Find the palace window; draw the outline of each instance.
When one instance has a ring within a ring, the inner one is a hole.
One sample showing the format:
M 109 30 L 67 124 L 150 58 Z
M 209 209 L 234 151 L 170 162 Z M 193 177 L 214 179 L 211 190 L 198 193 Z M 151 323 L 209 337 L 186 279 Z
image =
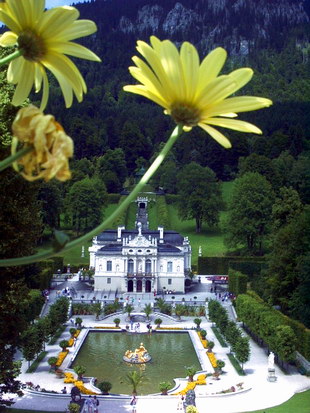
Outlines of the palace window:
M 172 279 L 168 279 L 168 285 L 172 285 Z
M 134 270 L 134 261 L 131 259 L 129 259 L 128 262 L 128 272 L 129 274 L 133 274 Z
M 111 284 L 111 278 L 109 278 L 111 277 L 107 278 L 107 284 Z
M 172 272 L 173 268 L 173 263 L 172 262 L 168 262 L 167 265 L 167 272 Z
M 151 260 L 147 259 L 149 260 L 146 260 L 145 267 L 145 272 L 148 274 L 152 273 L 151 272 Z
M 112 261 L 107 261 L 107 271 L 112 271 Z

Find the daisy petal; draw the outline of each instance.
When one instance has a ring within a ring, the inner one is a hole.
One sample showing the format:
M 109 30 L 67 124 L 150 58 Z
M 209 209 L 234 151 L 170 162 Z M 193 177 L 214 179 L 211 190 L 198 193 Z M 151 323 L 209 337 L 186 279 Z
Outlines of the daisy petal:
M 71 42 L 55 42 L 55 44 L 50 43 L 49 48 L 50 50 L 57 51 L 57 53 L 60 49 L 62 53 L 68 55 L 76 57 L 94 61 L 101 62 L 101 59 L 94 53 L 85 47 L 75 43 Z
M 199 94 L 202 89 L 206 87 L 208 83 L 215 79 L 223 67 L 226 60 L 227 54 L 225 50 L 221 48 L 216 48 L 207 55 L 202 62 L 199 68 L 199 76 L 196 95 Z
M 59 34 L 72 24 L 79 16 L 78 10 L 72 7 L 65 6 L 63 7 L 59 7 L 47 10 L 42 17 L 42 18 L 37 27 L 37 31 L 41 34 L 42 37 L 46 39 L 50 38 L 53 39 L 55 35 Z
M 199 65 L 199 57 L 197 52 L 194 46 L 187 42 L 184 42 L 181 48 L 180 54 L 182 65 L 184 77 L 186 85 L 186 99 L 190 101 L 193 99 L 197 86 L 198 81 Z
M 20 78 L 18 83 L 12 100 L 12 104 L 15 106 L 19 106 L 20 105 L 25 101 L 29 94 L 33 85 L 34 81 L 34 67 L 32 63 L 27 61 L 23 59 L 20 71 L 22 72 L 22 76 Z
M 18 36 L 13 32 L 9 31 L 7 32 L 5 32 L 0 38 L 0 46 L 4 47 L 13 46 L 17 43 Z
M 231 112 L 229 111 L 240 112 L 245 112 L 260 109 L 272 105 L 272 101 L 268 99 L 264 98 L 248 96 L 242 96 L 229 98 L 223 101 L 218 103 L 212 107 L 206 110 L 205 116 L 211 117 L 213 116 L 220 115 L 225 112 Z
M 231 129 L 243 132 L 247 132 L 251 133 L 262 134 L 262 131 L 254 125 L 250 123 L 238 120 L 232 119 L 214 118 L 210 118 L 205 122 L 208 124 Z
M 146 97 L 151 100 L 163 107 L 166 108 L 166 102 L 161 99 L 157 96 L 151 93 L 145 86 L 141 85 L 127 85 L 123 87 L 124 92 L 125 91 L 130 92 Z
M 199 123 L 198 126 L 202 128 L 204 130 L 214 139 L 221 145 L 225 148 L 231 148 L 231 144 L 229 140 L 221 133 L 215 129 L 203 123 Z

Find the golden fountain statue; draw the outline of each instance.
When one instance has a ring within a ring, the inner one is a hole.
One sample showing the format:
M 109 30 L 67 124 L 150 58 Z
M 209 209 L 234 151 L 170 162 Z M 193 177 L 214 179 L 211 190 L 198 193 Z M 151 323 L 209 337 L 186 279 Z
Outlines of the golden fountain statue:
M 140 364 L 148 362 L 151 360 L 151 356 L 148 353 L 143 344 L 141 342 L 139 348 L 135 349 L 133 352 L 129 350 L 126 351 L 124 357 L 123 355 L 123 360 L 129 363 L 138 364 Z

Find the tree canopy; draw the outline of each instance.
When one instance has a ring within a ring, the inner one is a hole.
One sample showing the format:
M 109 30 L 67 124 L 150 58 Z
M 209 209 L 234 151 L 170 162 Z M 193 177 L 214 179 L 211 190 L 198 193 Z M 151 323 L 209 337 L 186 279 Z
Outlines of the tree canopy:
M 223 203 L 222 199 L 220 186 L 215 174 L 210 168 L 201 166 L 194 162 L 189 163 L 191 164 L 186 165 L 178 175 L 177 181 L 178 193 L 180 197 L 180 201 L 178 207 L 181 219 L 195 219 L 196 223 L 196 232 L 201 232 L 203 222 L 206 222 L 210 226 L 216 226 L 219 221 L 219 212 Z

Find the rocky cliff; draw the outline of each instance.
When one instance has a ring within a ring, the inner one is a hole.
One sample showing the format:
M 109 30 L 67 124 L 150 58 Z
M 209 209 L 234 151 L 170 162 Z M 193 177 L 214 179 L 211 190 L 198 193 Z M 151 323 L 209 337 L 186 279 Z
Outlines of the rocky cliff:
M 151 4 L 150 0 L 136 2 L 132 1 L 131 16 L 122 13 L 114 29 L 126 34 L 133 34 L 137 37 L 146 37 L 153 33 L 163 38 L 170 38 L 176 41 L 191 40 L 204 52 L 213 47 L 219 45 L 226 47 L 232 54 L 247 55 L 251 48 L 272 46 L 281 47 L 289 31 L 294 28 L 309 23 L 309 17 L 307 13 L 307 2 L 302 0 L 183 0 L 174 2 L 158 0 Z

